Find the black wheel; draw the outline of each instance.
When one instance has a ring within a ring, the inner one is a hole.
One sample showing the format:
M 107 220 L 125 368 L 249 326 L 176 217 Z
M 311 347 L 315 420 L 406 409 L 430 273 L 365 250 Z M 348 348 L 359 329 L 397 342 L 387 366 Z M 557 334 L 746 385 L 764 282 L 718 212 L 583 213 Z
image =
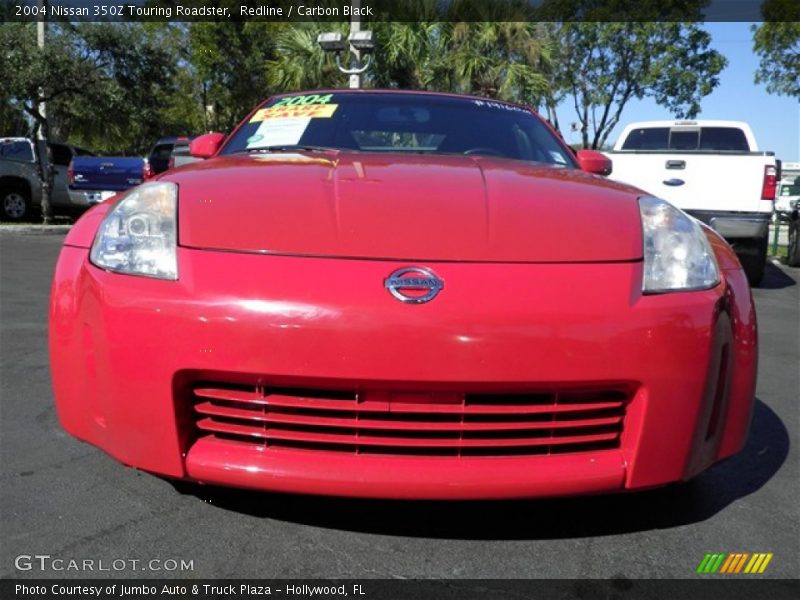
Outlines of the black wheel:
M 0 192 L 0 216 L 4 220 L 19 222 L 30 218 L 32 213 L 30 197 L 29 191 L 22 186 L 17 185 L 3 188 Z
M 800 217 L 791 219 L 789 225 L 787 262 L 789 266 L 796 267 L 800 266 Z
M 748 280 L 749 284 L 753 287 L 758 286 L 762 281 L 765 269 L 768 244 L 768 235 L 761 238 L 743 243 L 739 245 L 739 258 Z

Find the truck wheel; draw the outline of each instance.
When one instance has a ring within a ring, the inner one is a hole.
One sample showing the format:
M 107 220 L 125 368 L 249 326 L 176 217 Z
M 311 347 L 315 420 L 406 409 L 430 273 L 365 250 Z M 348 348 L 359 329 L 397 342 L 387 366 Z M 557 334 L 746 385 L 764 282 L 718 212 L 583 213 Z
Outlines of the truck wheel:
M 768 237 L 767 236 L 740 245 L 744 252 L 739 254 L 739 258 L 749 283 L 753 287 L 757 287 L 762 281 L 765 269 L 768 244 Z
M 789 266 L 796 267 L 800 266 L 800 218 L 796 218 L 789 222 L 788 246 L 787 262 Z
M 30 199 L 29 194 L 24 188 L 18 186 L 5 188 L 0 193 L 0 215 L 4 220 L 13 221 L 21 221 L 30 217 L 31 213 Z

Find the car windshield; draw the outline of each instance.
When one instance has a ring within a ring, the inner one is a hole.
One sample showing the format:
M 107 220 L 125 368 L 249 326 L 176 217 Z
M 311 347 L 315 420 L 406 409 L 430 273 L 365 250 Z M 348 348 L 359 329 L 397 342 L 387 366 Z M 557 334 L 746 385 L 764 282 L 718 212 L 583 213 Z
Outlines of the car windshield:
M 577 166 L 570 152 L 538 118 L 522 107 L 489 100 L 420 94 L 335 92 L 278 97 L 265 102 L 233 136 L 226 144 L 220 154 L 330 148 L 369 152 L 420 153 L 495 156 L 572 167 Z

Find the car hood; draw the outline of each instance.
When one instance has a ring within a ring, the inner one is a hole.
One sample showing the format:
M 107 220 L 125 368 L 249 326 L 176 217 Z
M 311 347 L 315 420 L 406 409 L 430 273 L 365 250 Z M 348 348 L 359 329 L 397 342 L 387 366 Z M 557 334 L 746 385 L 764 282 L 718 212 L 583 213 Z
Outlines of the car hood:
M 642 256 L 642 237 L 636 189 L 573 170 L 514 160 L 478 157 L 329 152 L 281 153 L 218 157 L 171 172 L 161 178 L 179 184 L 179 242 L 182 246 L 206 249 L 312 256 L 384 259 L 409 261 L 530 262 L 594 262 L 639 260 Z

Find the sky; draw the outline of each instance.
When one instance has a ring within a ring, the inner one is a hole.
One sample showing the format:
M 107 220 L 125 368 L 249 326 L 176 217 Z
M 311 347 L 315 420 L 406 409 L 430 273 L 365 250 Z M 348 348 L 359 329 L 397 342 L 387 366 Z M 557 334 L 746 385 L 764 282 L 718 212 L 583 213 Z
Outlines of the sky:
M 745 121 L 749 123 L 754 132 L 760 150 L 774 151 L 777 158 L 787 162 L 800 162 L 800 100 L 768 93 L 764 84 L 754 84 L 754 75 L 760 61 L 752 49 L 753 44 L 750 23 L 736 22 L 715 22 L 702 25 L 712 36 L 712 47 L 724 55 L 730 62 L 720 76 L 720 83 L 713 92 L 701 101 L 701 111 L 697 119 L 719 119 Z M 629 101 L 623 112 L 620 124 L 612 131 L 608 141 L 616 142 L 624 126 L 631 122 L 643 120 L 673 119 L 673 115 L 650 99 Z M 567 102 L 558 108 L 559 121 L 568 143 L 580 142 L 579 133 L 569 133 L 569 124 L 575 120 L 574 111 Z

